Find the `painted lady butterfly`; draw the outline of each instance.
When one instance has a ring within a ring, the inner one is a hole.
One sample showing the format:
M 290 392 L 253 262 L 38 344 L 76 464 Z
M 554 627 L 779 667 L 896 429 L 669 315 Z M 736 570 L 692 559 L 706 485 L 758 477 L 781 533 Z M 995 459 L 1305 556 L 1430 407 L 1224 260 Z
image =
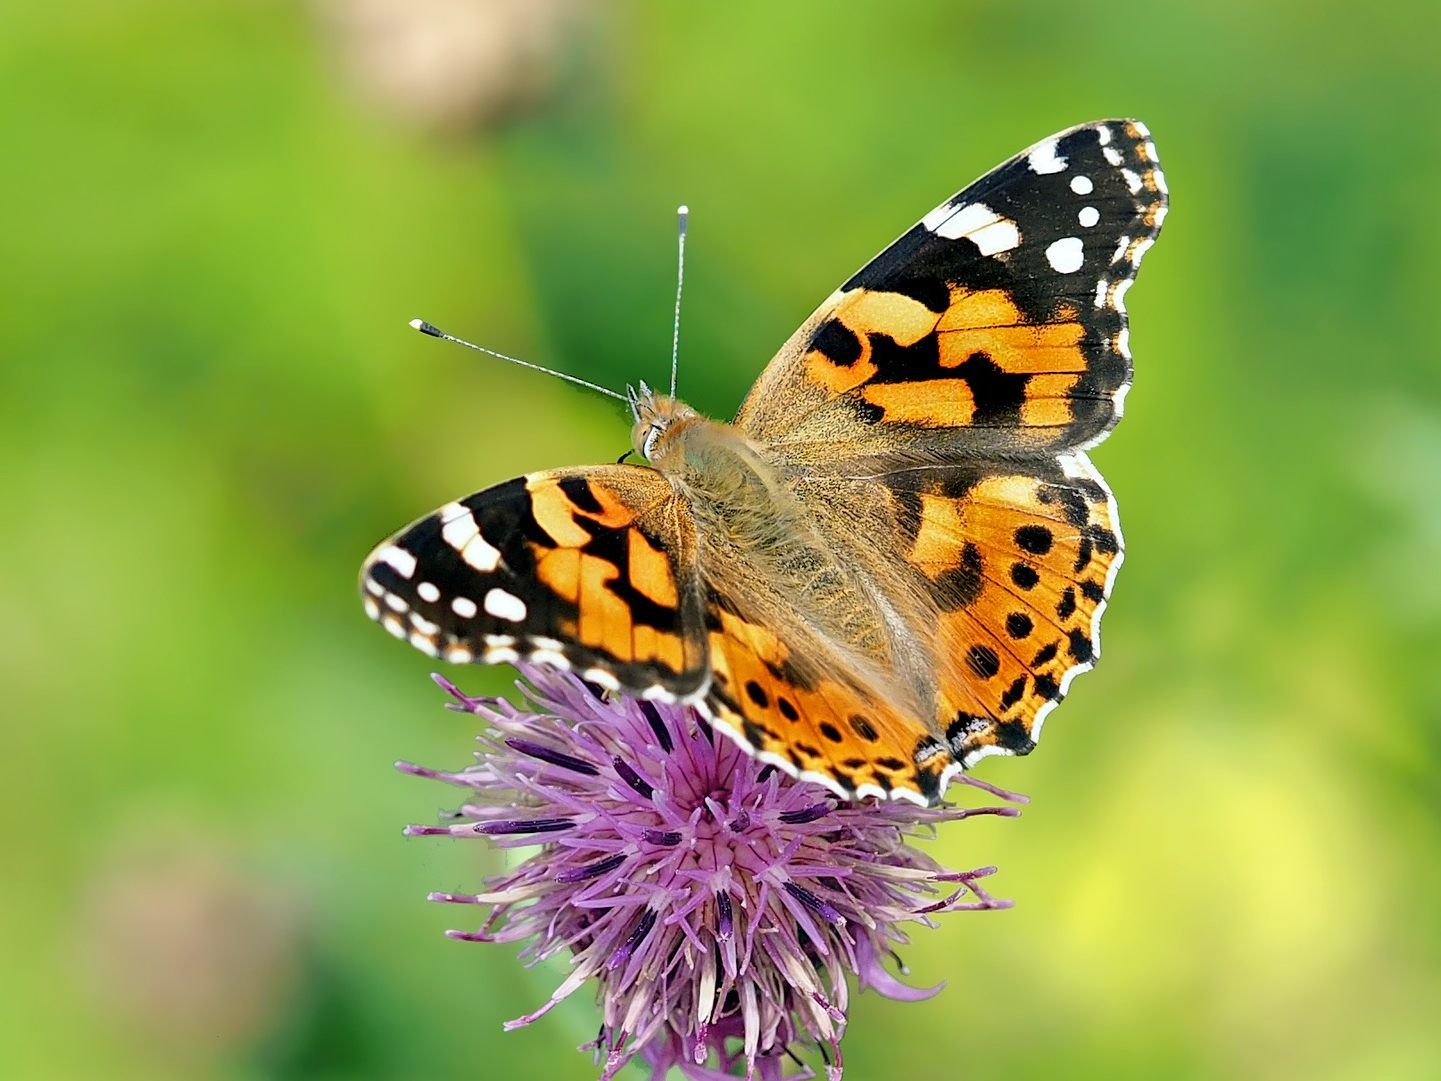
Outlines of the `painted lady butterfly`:
M 708 420 L 677 400 L 644 389 L 631 397 L 635 448 L 651 465 L 607 465 L 533 473 L 448 504 L 385 541 L 364 563 L 361 586 L 368 614 L 424 652 L 455 662 L 526 662 L 565 668 L 608 690 L 693 704 L 726 735 L 760 758 L 847 796 L 937 800 L 952 773 L 990 754 L 1028 754 L 1046 716 L 1099 654 L 1099 621 L 1123 554 L 1114 499 L 1084 451 L 1104 438 L 1119 418 L 1132 371 L 1123 298 L 1167 211 L 1166 187 L 1148 131 L 1137 121 L 1109 120 L 1070 128 L 1005 163 L 927 215 L 819 306 L 761 374 L 731 425 Z

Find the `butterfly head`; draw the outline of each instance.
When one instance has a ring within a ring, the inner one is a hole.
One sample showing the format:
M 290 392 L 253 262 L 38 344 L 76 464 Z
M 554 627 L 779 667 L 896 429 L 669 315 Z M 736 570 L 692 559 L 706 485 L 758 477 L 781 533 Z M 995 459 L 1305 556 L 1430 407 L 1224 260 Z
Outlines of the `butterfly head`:
M 636 387 L 627 387 L 627 396 L 634 418 L 632 441 L 635 451 L 653 463 L 663 454 L 668 434 L 677 422 L 697 415 L 693 409 L 677 399 L 654 391 L 643 381 Z

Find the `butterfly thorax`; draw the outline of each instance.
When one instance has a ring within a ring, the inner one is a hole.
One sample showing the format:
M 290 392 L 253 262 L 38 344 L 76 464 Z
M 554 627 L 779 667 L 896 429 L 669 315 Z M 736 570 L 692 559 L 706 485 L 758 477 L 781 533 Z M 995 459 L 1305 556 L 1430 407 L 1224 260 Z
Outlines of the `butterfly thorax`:
M 800 508 L 761 448 L 731 426 L 701 417 L 688 407 L 675 402 L 675 409 L 656 437 L 651 437 L 649 458 L 654 466 L 696 501 L 695 509 L 737 544 L 770 551 L 795 534 Z

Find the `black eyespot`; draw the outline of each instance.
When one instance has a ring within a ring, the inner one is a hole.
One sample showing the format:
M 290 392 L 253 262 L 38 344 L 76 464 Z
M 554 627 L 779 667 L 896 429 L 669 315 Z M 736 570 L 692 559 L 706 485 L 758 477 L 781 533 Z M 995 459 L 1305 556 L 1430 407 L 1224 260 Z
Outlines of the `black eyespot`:
M 1025 525 L 1015 530 L 1014 539 L 1017 546 L 1030 553 L 1038 555 L 1045 555 L 1053 545 L 1053 536 L 1050 530 L 1043 526 L 1035 525 Z
M 999 659 L 995 650 L 988 646 L 977 644 L 971 646 L 967 656 L 968 665 L 978 676 L 988 679 L 996 675 L 999 670 Z
M 878 734 L 867 718 L 857 714 L 849 717 L 849 722 L 852 728 L 861 739 L 870 742 L 878 740 Z
M 1075 612 L 1077 605 L 1074 588 L 1067 587 L 1056 607 L 1058 617 L 1064 620 L 1070 618 Z
M 1016 678 L 1001 697 L 1000 702 L 1003 709 L 1008 709 L 1015 705 L 1023 696 L 1025 692 L 1026 676 Z

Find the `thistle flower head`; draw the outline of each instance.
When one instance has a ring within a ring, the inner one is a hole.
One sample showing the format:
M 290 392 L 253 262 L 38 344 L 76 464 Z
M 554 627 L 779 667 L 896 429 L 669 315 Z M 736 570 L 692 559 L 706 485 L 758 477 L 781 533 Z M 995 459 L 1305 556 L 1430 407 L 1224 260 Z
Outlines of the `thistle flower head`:
M 433 900 L 484 908 L 479 929 L 448 932 L 457 940 L 522 943 L 521 958 L 529 964 L 568 955 L 571 972 L 540 1007 L 506 1024 L 524 1027 L 594 979 L 603 1020 L 593 1048 L 605 1081 L 638 1056 L 659 1081 L 675 1066 L 689 1081 L 720 1081 L 742 1068 L 747 1079 L 778 1081 L 803 1047 L 820 1047 L 829 1081 L 841 1078 L 840 1040 L 846 1024 L 848 977 L 893 999 L 920 999 L 940 990 L 908 988 L 886 968 L 909 923 L 929 924 L 938 912 L 1010 907 L 980 885 L 995 867 L 950 873 L 910 842 L 939 824 L 982 814 L 1015 815 L 1010 806 L 921 808 L 907 803 L 848 802 L 748 757 L 687 707 L 604 696 L 572 675 L 522 667 L 528 709 L 497 699 L 468 697 L 438 676 L 457 708 L 487 721 L 476 763 L 452 774 L 399 763 L 405 772 L 448 782 L 464 790 L 464 801 L 448 825 L 408 827 L 407 834 L 487 838 L 501 847 L 540 846 L 477 895 L 431 894 Z M 956 781 L 1017 803 L 1019 798 L 962 775 Z

